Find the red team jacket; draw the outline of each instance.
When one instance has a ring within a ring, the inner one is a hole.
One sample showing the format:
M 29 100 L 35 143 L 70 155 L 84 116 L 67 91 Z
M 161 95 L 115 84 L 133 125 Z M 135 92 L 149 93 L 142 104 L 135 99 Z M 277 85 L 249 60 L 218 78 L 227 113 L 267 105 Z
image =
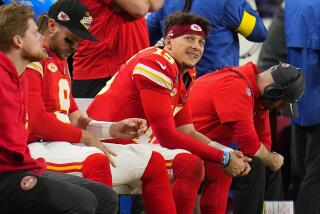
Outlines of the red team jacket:
M 155 134 L 159 142 L 162 146 L 170 148 L 180 148 L 189 150 L 193 153 L 218 162 L 222 160 L 222 152 L 219 150 L 206 151 L 207 146 L 200 142 L 192 143 L 196 140 L 190 138 L 182 140 L 183 136 L 178 137 L 174 139 L 170 138 L 163 140 L 159 139 L 159 136 L 163 137 L 170 134 L 166 131 L 157 130 L 160 133 L 153 133 L 150 125 L 158 123 L 153 119 L 162 120 L 161 115 L 166 115 L 165 104 L 161 103 L 157 100 L 148 100 L 146 101 L 141 99 L 141 94 L 145 89 L 159 93 L 170 99 L 169 103 L 170 107 L 169 117 L 174 120 L 173 125 L 168 131 L 171 131 L 177 127 L 192 123 L 191 114 L 189 108 L 185 103 L 189 93 L 189 89 L 195 76 L 195 70 L 191 68 L 185 76 L 189 82 L 186 87 L 175 62 L 168 52 L 157 47 L 150 47 L 140 52 L 131 58 L 107 84 L 94 99 L 87 111 L 88 115 L 92 118 L 97 120 L 116 121 L 130 117 L 134 117 L 145 118 L 148 122 L 149 128 L 145 136 L 132 141 L 112 140 L 112 142 L 125 143 L 158 143 L 154 137 Z M 148 115 L 146 115 L 146 108 L 143 104 L 157 103 L 156 102 L 160 104 L 148 110 Z M 197 145 L 197 148 L 191 149 L 192 145 Z
M 264 143 L 266 147 L 270 150 L 271 146 L 271 139 L 269 119 L 269 112 L 263 109 L 259 102 L 260 93 L 256 81 L 256 74 L 261 71 L 252 63 L 248 63 L 240 67 L 226 67 L 220 70 L 208 74 L 196 80 L 193 86 L 188 101 L 192 108 L 192 113 L 193 123 L 198 131 L 210 138 L 228 146 L 233 143 L 236 143 L 243 153 L 250 156 L 256 153 L 260 146 L 260 142 Z M 239 121 L 247 127 L 246 129 L 241 131 L 240 139 L 235 139 L 234 135 L 234 131 L 230 125 L 235 121 Z
M 90 32 L 99 40 L 97 41 L 82 40 L 79 47 L 74 56 L 73 73 L 73 79 L 78 80 L 83 80 L 103 78 L 108 78 L 113 76 L 117 72 L 121 65 L 125 63 L 128 59 L 139 51 L 149 46 L 149 39 L 145 17 L 137 18 L 132 16 L 120 8 L 110 0 L 81 0 L 81 2 L 87 6 L 92 13 L 93 21 L 90 28 Z
M 71 93 L 71 82 L 68 68 L 67 61 L 61 59 L 53 52 L 46 48 L 47 57 L 43 61 L 30 63 L 25 71 L 25 75 L 28 80 L 28 93 L 29 101 L 28 105 L 29 109 L 29 128 L 30 132 L 28 141 L 31 142 L 42 140 L 55 141 L 61 140 L 76 143 L 80 141 L 83 132 L 78 128 L 71 125 L 67 115 L 79 109 L 78 108 Z
M 28 131 L 27 110 L 27 105 L 25 86 L 26 88 L 26 79 L 22 76 L 19 77 L 15 67 L 9 59 L 0 50 L 0 115 L 1 113 L 0 120 L 0 173 L 23 171 L 31 171 L 40 175 L 44 170 L 46 166 L 44 159 L 40 158 L 35 161 L 31 156 L 27 144 Z

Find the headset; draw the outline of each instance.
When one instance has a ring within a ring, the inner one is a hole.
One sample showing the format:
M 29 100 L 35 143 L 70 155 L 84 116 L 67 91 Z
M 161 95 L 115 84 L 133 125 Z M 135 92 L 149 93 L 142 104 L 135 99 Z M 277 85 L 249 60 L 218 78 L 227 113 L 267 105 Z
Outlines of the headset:
M 297 68 L 299 72 L 295 78 L 291 78 L 291 79 L 285 82 L 281 83 L 281 85 L 276 83 L 273 83 L 269 85 L 264 88 L 264 92 L 262 98 L 272 101 L 280 99 L 286 96 L 286 93 L 288 89 L 288 87 L 299 79 L 301 75 L 301 69 L 299 68 Z M 273 66 L 271 73 L 276 69 L 276 66 Z
M 300 71 L 296 77 L 289 80 L 283 83 L 282 84 L 282 85 L 274 83 L 272 83 L 264 88 L 264 92 L 263 93 L 262 98 L 270 101 L 274 101 L 282 98 L 286 96 L 286 92 L 287 92 L 289 86 L 299 79 L 301 75 L 301 70 L 300 68 L 296 68 Z M 253 92 L 252 87 L 252 85 L 249 79 L 238 71 L 228 66 L 224 66 L 230 70 L 231 71 L 235 73 L 243 79 L 245 80 L 249 87 L 252 92 Z M 273 69 L 271 72 L 277 67 L 275 65 Z

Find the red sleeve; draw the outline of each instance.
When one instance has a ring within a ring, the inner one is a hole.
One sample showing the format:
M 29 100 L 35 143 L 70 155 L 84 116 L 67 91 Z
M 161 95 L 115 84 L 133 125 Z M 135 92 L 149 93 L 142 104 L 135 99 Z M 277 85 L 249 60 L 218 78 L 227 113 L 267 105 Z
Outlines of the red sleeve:
M 165 95 L 156 91 L 145 89 L 140 90 L 140 95 L 145 114 L 148 121 L 157 139 L 162 146 L 172 149 L 176 149 L 178 148 L 187 150 L 194 154 L 199 156 L 201 159 L 215 162 L 220 164 L 223 159 L 223 151 L 210 147 L 195 139 L 187 135 L 176 130 L 174 118 L 173 118 L 169 95 Z
M 176 114 L 174 118 L 175 122 L 175 126 L 178 127 L 189 124 L 191 124 L 193 123 L 192 118 L 191 110 L 189 102 L 188 102 L 186 103 L 185 103 L 181 111 L 180 111 Z
M 78 110 L 78 107 L 75 101 L 73 95 L 72 97 L 72 93 L 70 93 L 70 105 L 69 114 L 74 112 Z
M 240 120 L 240 121 L 231 122 L 230 124 L 231 130 L 233 133 L 233 137 L 232 142 L 236 143 L 240 149 L 244 154 L 248 156 L 252 156 L 257 152 L 261 145 L 255 129 L 253 121 L 244 120 Z
M 258 135 L 259 139 L 266 147 L 270 152 L 271 150 L 272 142 L 271 138 L 271 134 L 269 116 L 269 111 L 260 110 L 256 115 L 254 123 L 256 131 Z
M 45 111 L 45 106 L 41 95 L 42 87 L 42 77 L 40 73 L 30 68 L 27 68 L 24 75 L 27 79 L 28 83 L 28 106 L 29 128 L 29 142 L 33 141 L 37 141 L 41 139 L 49 141 L 66 141 L 70 142 L 75 143 L 79 142 L 82 136 L 82 130 L 70 124 L 64 123 L 56 119 L 55 115 Z

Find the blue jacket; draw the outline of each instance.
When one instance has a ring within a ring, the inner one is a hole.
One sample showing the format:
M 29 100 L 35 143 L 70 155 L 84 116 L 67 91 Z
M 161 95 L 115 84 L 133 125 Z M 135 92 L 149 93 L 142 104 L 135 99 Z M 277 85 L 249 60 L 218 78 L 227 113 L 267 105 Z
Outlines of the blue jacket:
M 37 18 L 40 14 L 45 13 L 47 13 L 51 5 L 57 1 L 55 0 L 29 0 L 31 1 L 23 0 L 16 0 L 17 3 L 26 5 L 31 7 L 33 10 L 35 14 L 35 18 Z M 1 0 L 6 4 L 11 3 L 14 1 L 12 0 Z
M 267 35 L 267 31 L 262 21 L 257 12 L 252 9 L 246 2 L 245 0 L 193 0 L 190 12 L 207 18 L 212 24 L 212 28 L 209 33 L 206 42 L 204 55 L 196 67 L 199 76 L 218 69 L 226 65 L 239 65 L 239 46 L 238 33 L 242 34 L 247 39 L 254 42 L 261 42 L 265 40 Z M 162 8 L 150 14 L 147 18 L 148 27 L 151 45 L 153 45 L 163 36 L 164 30 L 164 21 L 166 16 L 174 12 L 182 11 L 185 1 L 183 0 L 165 0 Z
M 320 0 L 287 0 L 285 7 L 285 24 L 286 38 L 288 50 L 288 62 L 302 69 L 305 81 L 305 89 L 303 95 L 298 103 L 299 116 L 298 118 L 294 118 L 293 123 L 297 125 L 306 126 L 320 124 L 320 27 Z

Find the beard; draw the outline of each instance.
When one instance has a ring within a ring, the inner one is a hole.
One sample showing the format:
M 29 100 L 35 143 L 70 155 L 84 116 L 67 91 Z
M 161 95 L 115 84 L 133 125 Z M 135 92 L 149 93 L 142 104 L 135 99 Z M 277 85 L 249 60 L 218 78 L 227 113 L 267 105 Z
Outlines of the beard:
M 51 51 L 53 51 L 59 58 L 63 60 L 67 60 L 70 55 L 75 51 L 73 48 L 66 49 L 62 49 L 60 44 L 59 43 L 58 39 L 60 34 L 59 32 L 56 32 L 51 35 L 49 43 Z
M 46 58 L 46 53 L 45 55 L 44 49 L 42 49 L 39 51 L 35 53 L 30 53 L 30 52 L 23 49 L 22 52 L 22 56 L 23 58 L 31 63 L 31 62 L 40 61 Z

